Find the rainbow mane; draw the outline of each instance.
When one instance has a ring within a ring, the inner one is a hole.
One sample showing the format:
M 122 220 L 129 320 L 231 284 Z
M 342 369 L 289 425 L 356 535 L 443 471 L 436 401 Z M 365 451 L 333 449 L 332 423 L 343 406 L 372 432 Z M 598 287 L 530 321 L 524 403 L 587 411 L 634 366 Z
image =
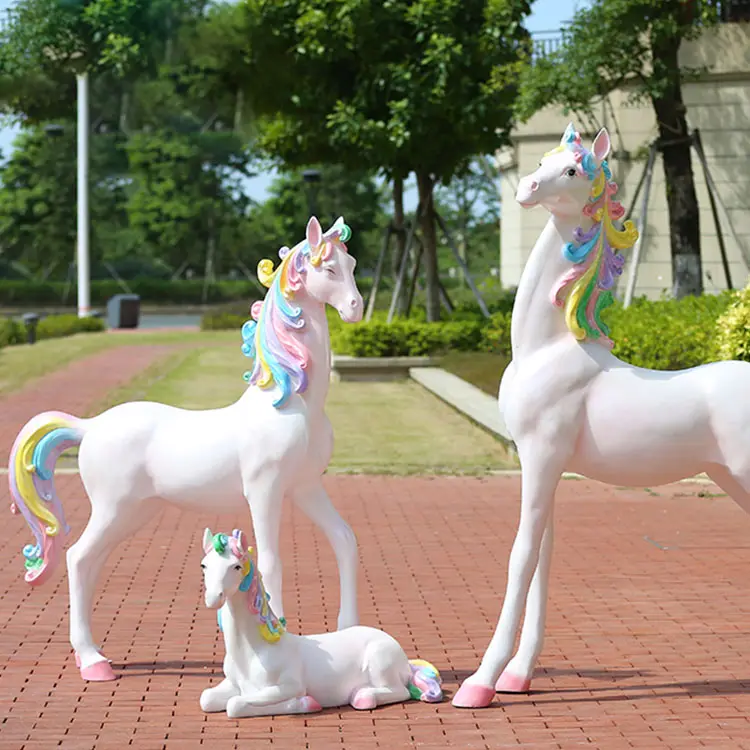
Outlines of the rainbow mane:
M 574 239 L 563 247 L 563 256 L 576 265 L 562 276 L 552 290 L 551 297 L 553 304 L 564 309 L 566 324 L 577 340 L 593 339 L 610 349 L 613 345 L 607 325 L 601 320 L 601 312 L 615 301 L 611 290 L 617 278 L 622 272 L 625 260 L 617 251 L 632 247 L 639 236 L 632 221 L 625 221 L 622 230 L 618 230 L 613 223 L 625 214 L 622 205 L 613 198 L 618 189 L 605 159 L 598 169 L 593 155 L 580 144 L 580 134 L 566 134 L 567 143 L 548 153 L 557 153 L 566 148 L 574 151 L 580 172 L 592 180 L 592 188 L 583 214 L 594 221 L 589 231 L 579 227 L 574 231 Z
M 250 557 L 252 549 L 242 552 L 237 543 L 237 538 L 235 534 L 229 535 L 222 533 L 217 533 L 213 537 L 211 542 L 215 551 L 220 555 L 224 555 L 228 549 L 243 565 L 243 580 L 240 586 L 240 590 L 247 593 L 247 601 L 249 610 L 258 617 L 258 627 L 261 635 L 268 643 L 276 643 L 286 631 L 286 622 L 284 618 L 277 618 L 270 606 L 269 600 L 270 596 L 266 591 L 262 581 L 262 576 L 256 569 Z M 221 619 L 219 623 L 221 628 Z
M 243 341 L 242 352 L 254 361 L 252 370 L 245 373 L 244 378 L 248 383 L 264 389 L 277 386 L 280 392 L 272 404 L 277 408 L 284 405 L 292 393 L 303 393 L 307 387 L 307 370 L 310 354 L 307 348 L 293 333 L 302 329 L 305 325 L 301 308 L 293 303 L 297 291 L 301 288 L 306 262 L 318 266 L 331 256 L 334 242 L 346 252 L 345 242 L 351 237 L 351 229 L 339 218 L 314 248 L 306 238 L 293 248 L 283 247 L 279 250 L 280 265 L 274 270 L 272 261 L 265 259 L 258 264 L 258 279 L 269 290 L 263 302 L 258 301 L 251 308 L 252 319 L 243 324 L 241 332 Z

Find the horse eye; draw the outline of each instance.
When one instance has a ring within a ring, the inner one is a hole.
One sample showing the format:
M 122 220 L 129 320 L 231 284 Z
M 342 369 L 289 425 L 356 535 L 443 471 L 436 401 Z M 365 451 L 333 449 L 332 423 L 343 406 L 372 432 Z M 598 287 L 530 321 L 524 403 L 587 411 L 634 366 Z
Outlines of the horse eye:
M 331 267 L 326 267 L 326 269 L 325 269 L 328 275 L 333 276 L 337 275 L 336 274 L 335 269 Z
M 572 177 L 576 176 L 576 170 L 573 168 L 568 168 L 570 169 L 566 170 L 566 174 L 568 177 Z
M 234 565 L 234 569 L 238 571 L 242 570 L 242 566 L 240 565 L 236 565 L 235 567 Z

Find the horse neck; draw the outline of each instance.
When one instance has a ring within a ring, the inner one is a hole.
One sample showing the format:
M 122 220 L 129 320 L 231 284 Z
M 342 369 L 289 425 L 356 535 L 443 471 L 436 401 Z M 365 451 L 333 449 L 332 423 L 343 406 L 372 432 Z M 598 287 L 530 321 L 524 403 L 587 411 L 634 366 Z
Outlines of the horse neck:
M 324 304 L 317 301 L 301 291 L 299 303 L 303 310 L 304 327 L 300 335 L 302 342 L 307 348 L 310 354 L 310 362 L 307 374 L 308 378 L 307 388 L 301 396 L 307 405 L 309 411 L 323 411 L 330 384 L 331 362 L 331 352 L 329 328 Z
M 252 590 L 249 592 L 238 592 L 227 600 L 226 606 L 230 614 L 230 618 L 222 618 L 222 626 L 228 654 L 239 649 L 256 652 L 269 645 L 263 638 L 260 632 L 258 615 L 251 609 L 249 600 Z
M 589 224 L 582 215 L 576 218 L 551 215 L 533 248 L 520 279 L 513 310 L 511 326 L 511 341 L 513 358 L 517 359 L 528 355 L 559 338 L 572 335 L 567 327 L 562 310 L 551 302 L 551 292 L 556 282 L 573 264 L 562 255 L 563 245 L 572 240 L 574 229 Z

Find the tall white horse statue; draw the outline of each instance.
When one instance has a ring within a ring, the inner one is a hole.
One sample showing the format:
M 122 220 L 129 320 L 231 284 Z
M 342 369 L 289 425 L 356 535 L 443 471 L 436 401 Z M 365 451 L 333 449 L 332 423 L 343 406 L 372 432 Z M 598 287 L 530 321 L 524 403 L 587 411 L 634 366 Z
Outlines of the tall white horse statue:
M 287 633 L 284 623 L 275 616 L 265 589 L 262 574 L 254 567 L 243 533 L 235 529 L 232 534 L 214 534 L 206 528 L 203 538 L 203 567 L 206 607 L 218 609 L 218 618 L 224 636 L 226 652 L 223 665 L 225 679 L 216 686 L 203 691 L 199 703 L 205 712 L 226 711 L 230 718 L 280 714 L 301 714 L 349 704 L 357 709 L 364 710 L 387 704 L 415 699 L 438 703 L 443 699 L 439 672 L 428 662 L 421 660 L 410 661 L 397 641 L 383 631 L 370 627 L 359 626 L 336 632 L 303 636 Z
M 478 670 L 464 681 L 451 702 L 460 708 L 489 706 L 496 692 L 528 692 L 534 668 L 542 647 L 553 535 L 553 499 L 563 471 L 569 470 L 608 484 L 647 487 L 673 482 L 704 472 L 742 507 L 750 512 L 750 364 L 735 361 L 714 363 L 682 371 L 661 372 L 631 366 L 612 356 L 609 332 L 599 315 L 613 300 L 611 289 L 625 262 L 618 252 L 632 247 L 639 235 L 629 220 L 619 229 L 614 223 L 624 215 L 607 162 L 611 142 L 606 130 L 599 131 L 589 152 L 570 123 L 558 147 L 546 154 L 533 174 L 520 179 L 516 199 L 523 207 L 543 206 L 551 215 L 530 255 L 520 281 L 512 317 L 512 361 L 501 381 L 498 403 L 508 432 L 516 444 L 522 468 L 522 495 L 519 528 L 510 554 L 507 588 L 497 627 Z M 510 660 L 525 602 L 526 612 L 518 650 Z
M 113 669 L 93 640 L 90 621 L 97 578 L 113 548 L 155 516 L 168 503 L 194 511 L 236 512 L 249 504 L 259 556 L 258 562 L 279 617 L 283 617 L 282 574 L 278 551 L 282 499 L 287 495 L 324 531 L 334 549 L 340 573 L 341 599 L 338 628 L 358 625 L 356 578 L 358 553 L 356 539 L 329 499 L 321 480 L 333 452 L 333 433 L 324 409 L 330 378 L 331 351 L 325 305 L 332 305 L 347 323 L 361 320 L 364 305 L 354 279 L 355 260 L 344 245 L 352 232 L 340 217 L 325 234 L 315 216 L 307 223 L 306 238 L 292 249 L 281 248 L 279 267 L 264 259 L 257 268 L 261 282 L 269 289 L 264 301 L 253 304 L 252 317 L 242 328 L 243 352 L 254 360 L 253 370 L 244 377 L 251 384 L 236 403 L 221 409 L 191 411 L 151 402 L 133 402 L 119 405 L 93 418 L 81 419 L 59 412 L 45 412 L 31 419 L 18 435 L 11 452 L 9 480 L 14 512 L 21 510 L 37 541 L 25 547 L 26 581 L 36 586 L 48 579 L 61 556 L 64 535 L 70 532 L 52 478 L 59 453 L 79 443 L 79 473 L 91 503 L 91 518 L 79 539 L 67 552 L 70 599 L 70 639 L 83 679 L 93 681 L 115 680 Z

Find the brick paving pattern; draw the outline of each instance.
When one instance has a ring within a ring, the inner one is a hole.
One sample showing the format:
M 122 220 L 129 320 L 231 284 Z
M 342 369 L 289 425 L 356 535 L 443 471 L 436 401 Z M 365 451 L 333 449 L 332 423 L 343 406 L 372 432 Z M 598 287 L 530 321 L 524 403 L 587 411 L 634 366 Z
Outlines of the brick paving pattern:
M 72 362 L 59 370 L 39 378 L 19 392 L 12 393 L 0 398 L 0 466 L 7 466 L 9 452 L 18 432 L 29 419 L 38 413 L 49 410 L 65 411 L 76 416 L 86 416 L 115 389 L 124 386 L 145 369 L 162 357 L 174 350 L 175 346 L 159 345 L 122 346 Z
M 22 581 L 21 547 L 31 539 L 21 517 L 4 516 L 0 540 L 0 746 L 3 750 L 96 749 L 290 748 L 366 750 L 373 748 L 573 748 L 750 749 L 750 519 L 727 498 L 713 496 L 705 485 L 675 485 L 653 493 L 607 487 L 584 481 L 564 481 L 558 493 L 557 529 L 547 641 L 531 696 L 499 696 L 488 710 L 468 711 L 413 702 L 361 713 L 345 707 L 309 716 L 228 720 L 225 714 L 203 715 L 197 703 L 201 690 L 219 680 L 223 648 L 214 613 L 202 605 L 199 540 L 204 526 L 223 531 L 238 525 L 249 531 L 249 518 L 183 514 L 171 507 L 113 554 L 103 575 L 94 616 L 95 633 L 122 678 L 113 683 L 85 684 L 80 680 L 68 645 L 67 590 L 64 565 L 47 585 L 34 591 Z M 361 550 L 360 598 L 363 623 L 382 627 L 399 639 L 410 657 L 428 658 L 441 669 L 449 697 L 481 656 L 495 624 L 504 587 L 507 559 L 517 520 L 520 482 L 517 477 L 447 478 L 327 477 L 333 500 L 358 534 Z M 287 614 L 292 631 L 313 632 L 335 627 L 338 602 L 337 572 L 330 547 L 304 516 L 287 506 L 282 526 Z M 57 481 L 76 538 L 88 518 L 88 506 L 77 475 L 61 475 Z M 0 509 L 8 506 L 7 490 L 0 484 Z

